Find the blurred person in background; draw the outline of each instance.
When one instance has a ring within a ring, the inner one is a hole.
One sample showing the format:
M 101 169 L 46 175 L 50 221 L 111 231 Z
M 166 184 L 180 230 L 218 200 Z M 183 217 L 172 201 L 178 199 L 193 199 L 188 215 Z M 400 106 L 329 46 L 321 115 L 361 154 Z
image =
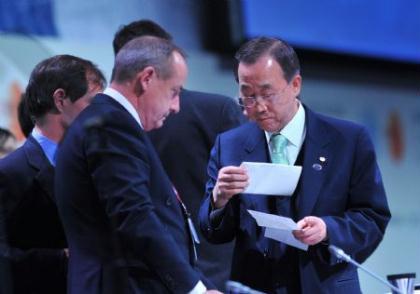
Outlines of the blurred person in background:
M 13 290 L 14 294 L 43 294 L 48 293 L 55 294 L 66 293 L 66 278 L 68 253 L 65 235 L 57 210 L 54 192 L 54 173 L 56 149 L 66 130 L 73 120 L 90 102 L 95 94 L 103 89 L 106 79 L 96 66 L 89 61 L 71 55 L 58 55 L 42 61 L 32 71 L 25 93 L 24 101 L 27 112 L 24 116 L 26 120 L 32 116 L 34 120 L 34 127 L 24 144 L 8 156 L 0 161 L 0 224 L 4 229 L 0 238 L 0 254 L 3 259 L 8 261 L 10 265 Z
M 0 158 L 4 157 L 13 151 L 17 148 L 17 143 L 16 138 L 10 131 L 6 129 L 0 128 Z

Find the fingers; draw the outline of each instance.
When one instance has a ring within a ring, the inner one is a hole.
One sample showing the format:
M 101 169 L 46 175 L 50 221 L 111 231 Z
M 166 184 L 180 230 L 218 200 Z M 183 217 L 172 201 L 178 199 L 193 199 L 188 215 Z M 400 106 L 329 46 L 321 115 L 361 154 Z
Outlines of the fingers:
M 227 173 L 223 172 L 225 173 L 219 173 L 218 180 L 220 182 L 227 183 L 225 184 L 240 182 L 247 182 L 248 178 L 249 177 L 245 174 L 239 173 Z
M 227 166 L 219 170 L 218 178 L 215 186 L 213 190 L 213 197 L 214 203 L 217 208 L 224 206 L 229 201 L 231 197 L 244 191 L 248 184 L 248 176 L 246 171 L 244 167 Z
M 247 181 L 248 177 L 246 169 L 244 167 L 228 166 L 227 166 L 220 169 L 218 175 L 218 180 L 229 181 L 227 182 L 234 181 Z
M 326 239 L 327 235 L 326 224 L 321 218 L 312 216 L 308 216 L 298 222 L 298 228 L 300 229 L 293 232 L 295 238 L 308 245 L 315 245 Z
M 305 227 L 306 227 L 307 223 L 306 223 L 305 219 L 303 219 L 299 221 L 298 220 L 297 225 L 298 229 L 301 230 Z

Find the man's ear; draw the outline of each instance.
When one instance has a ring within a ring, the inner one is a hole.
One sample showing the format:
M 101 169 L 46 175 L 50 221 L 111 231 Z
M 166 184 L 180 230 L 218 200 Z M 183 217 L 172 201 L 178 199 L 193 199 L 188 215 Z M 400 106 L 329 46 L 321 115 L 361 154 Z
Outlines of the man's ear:
M 300 94 L 302 81 L 302 77 L 298 74 L 296 75 L 295 75 L 291 82 L 292 87 L 294 95 L 295 96 L 297 97 Z
M 155 77 L 156 76 L 156 72 L 154 68 L 150 66 L 149 66 L 140 71 L 136 76 L 134 87 L 134 91 L 137 97 L 143 94 L 143 92 L 147 90 L 150 86 L 152 81 Z
M 56 108 L 59 112 L 60 113 L 64 112 L 63 111 L 64 103 L 65 98 L 66 100 L 66 95 L 65 91 L 61 88 L 59 88 L 55 90 L 53 94 L 54 103 L 56 107 Z
M 150 84 L 155 77 L 156 76 L 156 72 L 154 68 L 155 67 L 149 66 L 145 68 L 138 74 L 138 78 L 140 81 L 143 89 L 146 90 L 150 85 Z

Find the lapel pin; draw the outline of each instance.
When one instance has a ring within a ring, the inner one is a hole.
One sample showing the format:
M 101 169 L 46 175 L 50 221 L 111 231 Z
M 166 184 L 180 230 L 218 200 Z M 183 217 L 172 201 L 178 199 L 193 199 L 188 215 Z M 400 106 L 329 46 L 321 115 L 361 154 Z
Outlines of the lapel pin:
M 317 163 L 316 163 L 312 165 L 312 168 L 317 171 L 321 171 L 322 169 L 322 165 Z

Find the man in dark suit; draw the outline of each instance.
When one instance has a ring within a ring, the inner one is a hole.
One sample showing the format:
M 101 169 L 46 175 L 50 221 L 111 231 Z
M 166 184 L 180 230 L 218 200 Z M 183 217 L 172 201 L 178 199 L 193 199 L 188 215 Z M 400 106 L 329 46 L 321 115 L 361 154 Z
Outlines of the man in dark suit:
M 298 100 L 301 87 L 301 78 L 298 58 L 292 47 L 278 39 L 262 37 L 251 40 L 241 47 L 237 53 L 237 76 L 242 103 L 251 122 L 221 135 L 217 139 L 208 165 L 209 177 L 205 199 L 200 210 L 200 222 L 202 231 L 211 242 L 222 243 L 237 238 L 232 269 L 232 278 L 254 288 L 270 293 L 361 293 L 356 268 L 349 264 L 341 263 L 328 252 L 328 245 L 333 244 L 343 249 L 359 262 L 363 262 L 376 248 L 383 237 L 390 215 L 384 190 L 373 147 L 366 130 L 362 127 L 353 123 L 324 116 L 313 112 Z M 249 180 L 247 172 L 240 164 L 245 161 L 271 162 L 303 166 L 301 178 L 292 197 L 243 194 Z M 300 229 L 294 232 L 295 238 L 309 246 L 309 251 L 304 251 L 264 237 L 264 230 L 257 226 L 248 209 L 289 217 L 297 221 Z
M 29 136 L 24 145 L 0 161 L 0 225 L 5 229 L 0 237 L 1 256 L 10 262 L 14 293 L 66 293 L 67 242 L 57 211 L 53 188 L 54 178 L 55 150 L 67 127 L 75 117 L 90 101 L 95 94 L 104 87 L 105 80 L 101 72 L 89 61 L 67 55 L 58 55 L 43 61 L 36 66 L 32 73 L 26 90 L 25 103 L 35 121 L 35 128 Z
M 58 152 L 56 186 L 57 202 L 68 240 L 70 253 L 69 266 L 69 293 L 202 293 L 206 291 L 205 280 L 194 266 L 193 243 L 186 220 L 183 216 L 183 208 L 145 132 L 161 127 L 165 119 L 171 114 L 179 111 L 179 93 L 187 75 L 187 68 L 182 51 L 169 41 L 153 37 L 141 37 L 128 42 L 116 56 L 111 86 L 101 94 L 97 95 L 91 105 L 78 117 L 70 128 Z
M 193 222 L 198 226 L 198 213 L 207 178 L 206 173 L 206 168 L 209 157 L 210 151 L 218 134 L 241 124 L 245 119 L 241 112 L 239 105 L 232 99 L 225 96 L 182 89 L 180 96 L 180 111 L 177 115 L 168 117 L 163 126 L 148 133 L 168 175 L 192 215 Z M 226 281 L 229 277 L 233 247 L 233 243 L 217 245 L 209 244 L 199 233 L 200 241 L 198 248 L 198 266 L 207 277 L 220 289 L 224 289 Z M 139 20 L 122 27 L 115 35 L 113 43 L 114 53 L 117 54 L 120 48 L 133 38 L 148 35 L 170 40 L 172 36 L 157 24 L 149 20 Z

